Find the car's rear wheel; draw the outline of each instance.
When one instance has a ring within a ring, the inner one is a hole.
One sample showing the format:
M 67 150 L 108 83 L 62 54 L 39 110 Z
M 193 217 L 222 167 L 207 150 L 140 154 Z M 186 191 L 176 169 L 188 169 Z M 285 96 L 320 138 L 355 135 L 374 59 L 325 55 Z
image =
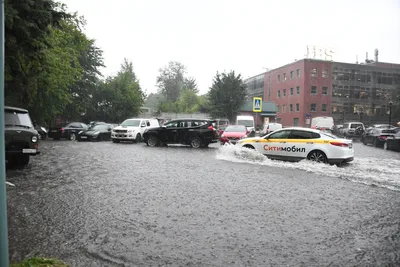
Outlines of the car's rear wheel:
M 383 145 L 383 149 L 386 150 L 388 150 L 387 143 L 386 141 Z
M 200 148 L 202 146 L 202 142 L 200 138 L 198 137 L 193 137 L 190 142 L 191 147 L 194 148 Z
M 158 146 L 160 142 L 158 138 L 156 136 L 153 135 L 149 136 L 149 137 L 147 141 L 147 145 L 151 147 L 153 147 Z
M 320 163 L 327 163 L 327 158 L 324 152 L 323 152 L 319 150 L 313 150 L 308 154 L 307 159 L 313 161 Z
M 74 141 L 76 140 L 76 134 L 74 133 L 70 133 L 69 138 L 69 140 Z
M 136 137 L 136 140 L 134 141 L 138 142 L 142 142 L 142 137 L 140 133 L 138 133 Z

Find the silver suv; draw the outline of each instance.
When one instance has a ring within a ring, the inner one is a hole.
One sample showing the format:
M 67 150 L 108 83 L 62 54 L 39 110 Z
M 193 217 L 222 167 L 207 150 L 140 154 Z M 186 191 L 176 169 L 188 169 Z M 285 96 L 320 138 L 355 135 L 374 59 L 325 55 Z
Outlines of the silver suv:
M 339 131 L 342 136 L 347 137 L 361 137 L 362 135 L 365 131 L 365 127 L 363 123 L 359 122 L 346 122 L 348 123 L 344 123 L 342 128 Z

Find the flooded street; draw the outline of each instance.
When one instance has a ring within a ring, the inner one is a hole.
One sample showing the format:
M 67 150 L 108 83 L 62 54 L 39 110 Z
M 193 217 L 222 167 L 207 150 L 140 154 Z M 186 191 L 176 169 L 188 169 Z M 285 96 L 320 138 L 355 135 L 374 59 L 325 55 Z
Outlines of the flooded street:
M 10 256 L 13 262 L 34 255 L 58 257 L 72 266 L 337 266 L 393 266 L 400 264 L 400 154 L 355 143 L 356 159 L 346 167 L 339 167 L 308 162 L 292 163 L 272 161 L 253 152 L 247 152 L 240 157 L 237 149 L 215 145 L 207 149 L 194 149 L 182 147 L 167 147 L 151 148 L 141 144 L 86 143 L 63 141 L 43 141 L 41 145 L 42 154 L 34 158 L 25 170 L 12 170 L 7 172 L 7 180 L 17 186 L 7 188 Z

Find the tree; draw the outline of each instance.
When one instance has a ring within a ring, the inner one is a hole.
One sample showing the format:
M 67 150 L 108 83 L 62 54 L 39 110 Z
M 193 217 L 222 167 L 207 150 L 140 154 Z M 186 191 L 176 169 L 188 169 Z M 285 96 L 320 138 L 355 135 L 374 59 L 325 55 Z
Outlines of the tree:
M 227 117 L 230 121 L 234 121 L 239 109 L 243 104 L 245 100 L 246 94 L 246 86 L 243 81 L 240 74 L 236 75 L 234 71 L 230 71 L 232 72 L 219 74 L 218 71 L 216 75 L 213 79 L 213 83 L 208 93 L 208 100 L 210 107 L 210 114 L 214 117 Z
M 167 66 L 163 67 L 164 68 L 159 69 L 159 75 L 157 78 L 157 87 L 159 88 L 159 92 L 165 96 L 166 100 L 174 102 L 178 100 L 181 90 L 184 88 L 195 90 L 197 90 L 197 86 L 195 80 L 192 78 L 185 78 L 186 71 L 186 67 L 182 63 L 174 61 L 170 61 Z
M 196 78 L 190 77 L 186 77 L 188 78 L 184 78 L 184 82 L 183 85 L 184 83 L 183 89 L 189 90 L 194 92 L 196 94 L 198 93 L 198 89 L 196 80 L 194 79 Z
M 63 20 L 71 16 L 65 12 L 65 6 L 50 0 L 20 0 L 18 1 L 6 0 L 4 5 L 5 13 L 5 96 L 7 104 L 12 105 L 27 107 L 30 101 L 31 95 L 31 91 L 37 89 L 37 80 L 41 74 L 46 51 L 50 45 L 48 37 L 52 30 L 62 27 Z
M 130 117 L 138 116 L 140 113 L 140 109 L 144 102 L 145 96 L 139 84 L 139 82 L 133 70 L 133 64 L 126 59 L 125 59 L 121 66 L 121 69 L 115 77 L 110 77 L 98 85 L 98 88 L 93 97 L 92 104 L 95 108 L 96 112 L 96 117 L 111 122 L 120 122 Z

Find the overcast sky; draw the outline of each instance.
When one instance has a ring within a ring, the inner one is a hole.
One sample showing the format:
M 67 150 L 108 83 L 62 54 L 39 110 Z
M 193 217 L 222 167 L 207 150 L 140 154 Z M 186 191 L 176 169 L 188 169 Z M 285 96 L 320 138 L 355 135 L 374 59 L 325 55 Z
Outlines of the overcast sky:
M 355 62 L 357 54 L 360 61 L 365 59 L 365 53 L 369 51 L 369 58 L 373 57 L 374 48 L 379 48 L 379 61 L 400 63 L 400 0 L 338 0 L 334 1 L 294 0 L 279 1 L 259 0 L 200 0 L 196 1 L 182 0 L 63 0 L 70 12 L 77 12 L 87 20 L 86 33 L 89 38 L 96 39 L 98 46 L 103 50 L 106 68 L 102 70 L 105 76 L 116 75 L 124 58 L 131 60 L 141 85 L 148 93 L 156 91 L 156 79 L 159 68 L 164 66 L 170 61 L 179 61 L 187 66 L 188 74 L 196 78 L 201 93 L 206 93 L 216 72 L 234 70 L 245 78 L 262 73 L 267 68 L 275 68 L 298 59 L 304 58 L 307 45 L 316 45 L 334 50 L 334 61 Z

